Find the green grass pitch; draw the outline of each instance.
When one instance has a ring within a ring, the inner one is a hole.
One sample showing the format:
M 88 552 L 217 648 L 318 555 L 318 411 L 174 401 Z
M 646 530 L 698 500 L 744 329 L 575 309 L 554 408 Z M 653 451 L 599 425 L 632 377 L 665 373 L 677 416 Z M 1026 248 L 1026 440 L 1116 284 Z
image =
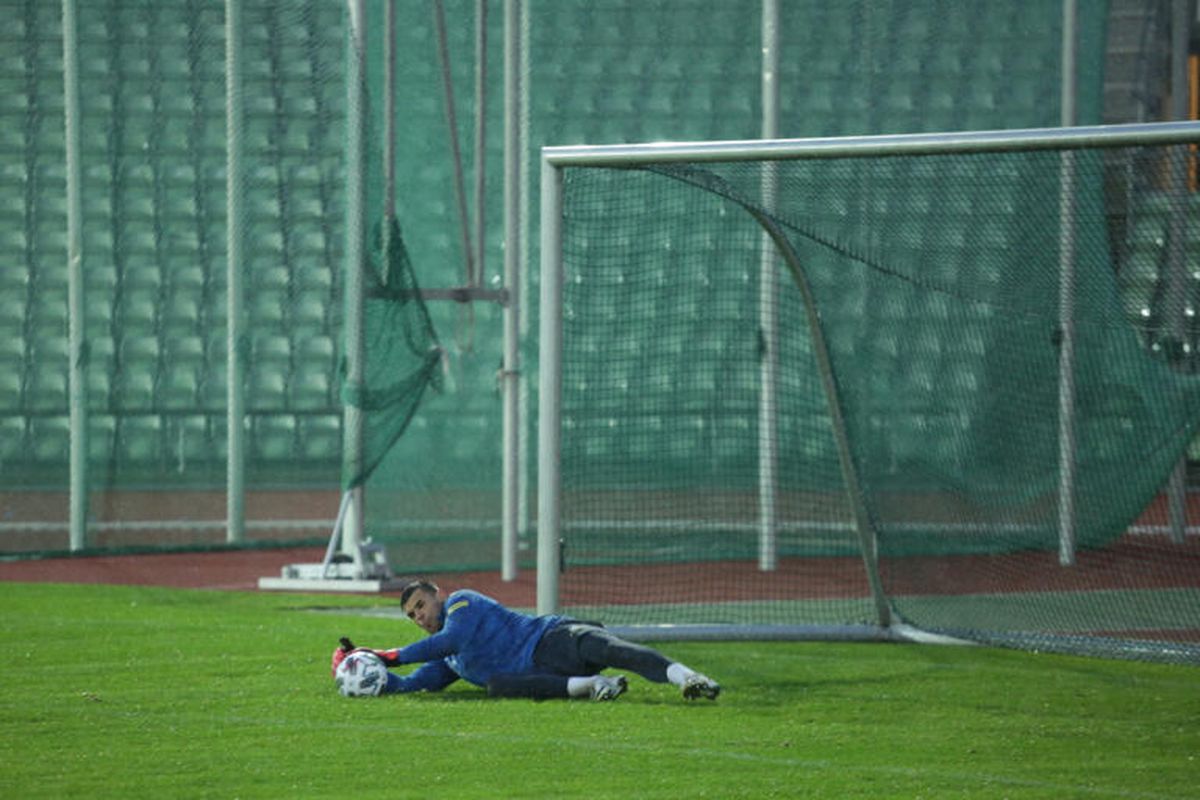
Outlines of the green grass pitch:
M 726 690 L 718 702 L 684 702 L 675 689 L 632 678 L 630 692 L 615 703 L 494 701 L 468 685 L 435 695 L 349 700 L 335 694 L 327 662 L 340 634 L 377 647 L 413 640 L 418 632 L 407 622 L 360 615 L 354 608 L 382 602 L 378 599 L 12 583 L 0 587 L 0 797 L 164 797 L 727 798 L 742 797 L 1165 798 L 1200 797 L 1200 668 L 1063 657 L 966 647 L 799 643 L 669 644 L 661 649 L 720 679 Z M 310 613 L 309 606 L 345 604 L 347 613 Z

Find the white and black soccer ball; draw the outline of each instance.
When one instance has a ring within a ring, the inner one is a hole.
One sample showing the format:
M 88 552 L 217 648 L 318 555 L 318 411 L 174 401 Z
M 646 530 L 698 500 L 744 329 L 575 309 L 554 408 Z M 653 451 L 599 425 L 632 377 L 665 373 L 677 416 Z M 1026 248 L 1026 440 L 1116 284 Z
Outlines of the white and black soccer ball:
M 386 666 L 379 656 L 369 651 L 354 651 L 347 655 L 338 666 L 335 673 L 335 683 L 342 696 L 353 697 L 378 696 L 386 685 L 388 677 Z

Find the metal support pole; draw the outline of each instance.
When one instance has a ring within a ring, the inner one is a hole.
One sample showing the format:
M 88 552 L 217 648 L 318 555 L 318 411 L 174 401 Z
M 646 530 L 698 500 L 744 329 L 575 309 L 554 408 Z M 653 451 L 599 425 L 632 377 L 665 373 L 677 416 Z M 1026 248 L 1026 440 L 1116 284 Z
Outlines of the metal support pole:
M 759 570 L 772 572 L 777 566 L 777 384 L 778 376 L 777 254 L 771 237 L 764 232 L 761 239 L 759 316 L 762 347 L 760 370 L 759 425 L 758 434 L 759 494 Z M 779 0 L 762 0 L 762 69 L 761 76 L 762 116 L 761 135 L 764 140 L 778 138 L 779 70 Z M 762 204 L 769 214 L 774 211 L 778 191 L 778 164 L 772 160 L 762 164 Z
M 226 152 L 227 192 L 227 341 L 227 542 L 240 543 L 245 539 L 245 411 L 244 378 L 245 337 L 243 317 L 243 247 L 245 239 L 243 152 L 242 53 L 242 0 L 226 0 L 226 117 L 227 129 Z
M 75 0 L 63 0 L 62 12 L 67 222 L 68 253 L 67 274 L 68 281 L 69 409 L 69 548 L 77 552 L 87 547 L 88 481 L 88 424 L 86 386 L 86 341 L 84 305 L 84 259 L 82 231 L 80 103 L 77 6 Z
M 346 87 L 347 97 L 346 176 L 346 230 L 344 272 L 344 301 L 346 368 L 346 379 L 351 388 L 358 389 L 364 380 L 363 305 L 365 255 L 365 156 L 366 4 L 365 0 L 349 0 L 349 31 Z M 343 474 L 356 476 L 361 473 L 363 458 L 363 422 L 361 409 L 348 403 L 344 408 Z M 351 490 L 353 494 L 347 512 L 341 539 L 342 552 L 353 557 L 360 568 L 360 547 L 363 537 L 363 488 L 360 484 Z
M 1187 270 L 1185 244 L 1188 208 L 1187 148 L 1182 146 L 1169 151 L 1171 190 L 1174 205 L 1169 225 L 1167 269 L 1167 308 L 1172 341 L 1179 343 L 1186 342 L 1187 314 Z M 1174 0 L 1172 6 L 1171 33 L 1171 119 L 1186 120 L 1189 116 L 1189 78 L 1188 69 L 1191 0 Z M 1186 539 L 1187 516 L 1187 456 L 1185 452 L 1173 468 L 1168 484 L 1169 537 L 1173 543 L 1182 544 Z
M 1076 526 L 1075 490 L 1077 469 L 1076 454 L 1075 408 L 1074 249 L 1074 191 L 1075 175 L 1074 152 L 1064 151 L 1060 158 L 1060 297 L 1060 326 L 1062 335 L 1059 356 L 1059 456 L 1060 474 L 1059 497 L 1059 561 L 1062 566 L 1075 564 Z M 1076 39 L 1077 15 L 1076 0 L 1063 0 L 1063 14 L 1061 109 L 1061 125 L 1065 128 L 1074 126 L 1076 117 Z
M 537 613 L 542 614 L 556 613 L 559 603 L 559 575 L 561 564 L 560 450 L 561 442 L 562 285 L 563 279 L 561 225 L 563 194 L 561 170 L 543 159 L 541 169 L 540 292 L 539 349 L 539 407 Z
M 517 256 L 521 280 L 516 294 L 519 309 L 529 308 L 530 281 L 526 279 L 529 265 L 530 220 L 529 205 L 530 188 L 529 113 L 530 76 L 529 47 L 530 15 L 529 3 L 518 0 L 520 8 L 519 16 L 518 59 L 520 77 L 518 95 L 518 138 L 521 143 L 518 155 L 517 199 L 516 204 L 520 217 Z M 532 517 L 529 500 L 529 456 L 531 433 L 529 404 L 530 379 L 523 370 L 518 376 L 518 452 L 517 487 L 518 548 L 527 547 L 532 529 Z M 518 348 L 529 338 L 529 315 L 521 312 L 518 321 Z
M 519 399 L 520 395 L 520 326 L 521 264 L 519 257 L 521 246 L 523 215 L 519 162 L 523 146 L 520 127 L 520 0 L 504 0 L 504 217 L 505 229 L 504 266 L 504 285 L 508 292 L 508 300 L 503 313 L 503 354 L 502 381 L 503 415 L 502 428 L 503 450 L 501 573 L 504 581 L 515 580 L 518 569 L 517 558 L 519 521 L 518 513 L 521 484 L 519 451 L 520 439 Z

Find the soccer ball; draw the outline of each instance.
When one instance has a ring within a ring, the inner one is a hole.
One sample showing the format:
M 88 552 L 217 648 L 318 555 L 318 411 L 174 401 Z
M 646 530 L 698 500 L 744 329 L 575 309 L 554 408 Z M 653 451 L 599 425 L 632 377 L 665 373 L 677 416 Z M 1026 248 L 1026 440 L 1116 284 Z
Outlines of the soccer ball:
M 378 696 L 386 685 L 388 676 L 386 666 L 380 657 L 369 651 L 354 651 L 346 656 L 337 667 L 335 675 L 335 683 L 342 696 L 353 697 Z

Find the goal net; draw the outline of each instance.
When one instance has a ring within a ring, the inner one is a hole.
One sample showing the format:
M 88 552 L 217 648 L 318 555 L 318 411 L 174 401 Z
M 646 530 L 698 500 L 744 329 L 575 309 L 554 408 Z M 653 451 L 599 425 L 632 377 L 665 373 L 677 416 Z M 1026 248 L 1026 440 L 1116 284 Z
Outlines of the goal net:
M 871 635 L 905 622 L 924 630 L 997 644 L 1187 660 L 1200 654 L 1200 539 L 1165 526 L 1159 493 L 1196 432 L 1200 406 L 1195 323 L 1200 226 L 1185 175 L 1197 127 L 1129 126 L 1125 130 L 921 136 L 722 146 L 548 149 L 544 154 L 539 537 L 539 606 L 624 624 L 722 626 L 756 635 L 788 629 Z

